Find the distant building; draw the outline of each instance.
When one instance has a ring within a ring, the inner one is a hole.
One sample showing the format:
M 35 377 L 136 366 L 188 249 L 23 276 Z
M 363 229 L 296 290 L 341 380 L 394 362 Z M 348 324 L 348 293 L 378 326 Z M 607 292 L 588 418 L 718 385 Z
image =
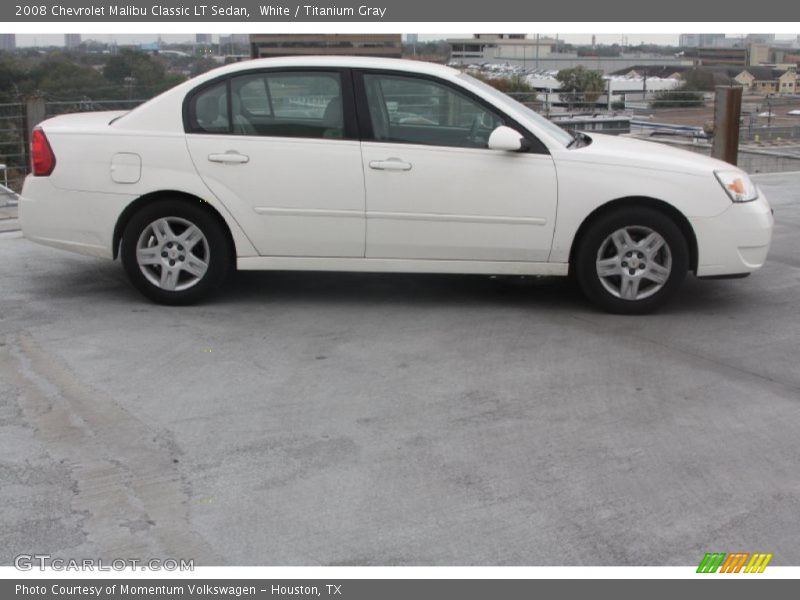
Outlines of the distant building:
M 195 35 L 195 43 L 199 45 L 211 45 L 213 42 L 212 38 L 212 34 L 201 34 L 199 33 Z
M 343 55 L 397 58 L 402 57 L 402 42 L 400 34 L 256 34 L 250 35 L 251 57 L 256 58 L 297 55 Z
M 247 34 L 232 34 L 228 35 L 219 35 L 219 44 L 222 52 L 233 52 L 237 46 L 248 46 L 250 41 L 250 36 Z
M 765 44 L 769 45 L 775 42 L 775 34 L 748 34 L 745 38 L 745 44 Z
M 0 34 L 0 51 L 13 51 L 16 47 L 16 43 L 15 34 Z
M 80 34 L 64 34 L 65 44 L 66 49 L 74 49 L 79 48 L 82 42 Z
M 679 46 L 687 48 L 710 47 L 721 47 L 725 45 L 726 35 L 724 34 L 693 34 L 681 34 L 679 37 Z
M 771 55 L 773 55 L 768 44 L 764 43 L 751 43 L 748 47 L 748 65 L 761 65 L 773 62 Z
M 794 65 L 796 70 L 800 64 L 800 54 L 784 54 L 782 62 L 790 65 Z
M 769 67 L 748 67 L 734 77 L 735 81 L 751 91 L 763 94 L 796 94 L 798 90 L 798 80 L 797 73 L 793 70 L 781 69 L 777 69 Z
M 527 63 L 531 66 L 535 66 L 536 60 L 545 58 L 556 51 L 557 43 L 555 39 L 543 37 L 529 39 L 523 34 L 474 34 L 473 38 L 454 38 L 446 40 L 450 47 L 450 61 L 463 64 L 476 63 L 508 63 L 512 64 Z
M 699 47 L 691 55 L 694 61 L 697 66 L 739 66 L 744 67 L 748 65 L 748 52 L 747 48 Z
M 542 36 L 538 37 L 528 37 L 523 34 L 477 34 L 470 38 L 455 38 L 446 40 L 450 47 L 450 62 L 456 65 L 481 65 L 485 64 L 504 65 L 532 70 L 555 71 L 580 66 L 605 73 L 615 72 L 638 65 L 669 66 L 676 67 L 692 65 L 692 60 L 681 56 L 635 52 L 623 53 L 618 56 L 602 56 L 598 54 L 591 56 L 579 56 L 577 52 L 562 52 L 557 39 Z
M 621 76 L 629 78 L 641 78 L 680 79 L 684 76 L 682 75 L 692 67 L 685 66 L 663 66 L 657 65 L 653 66 L 641 65 L 637 65 L 630 69 L 623 69 L 610 75 Z

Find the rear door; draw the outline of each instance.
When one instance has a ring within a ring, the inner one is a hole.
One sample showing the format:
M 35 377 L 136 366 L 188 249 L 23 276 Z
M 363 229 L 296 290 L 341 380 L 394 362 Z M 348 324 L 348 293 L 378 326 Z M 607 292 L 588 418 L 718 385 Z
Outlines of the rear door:
M 232 213 L 262 256 L 364 257 L 365 244 L 365 199 L 360 146 L 356 131 L 350 71 L 334 69 L 292 69 L 248 72 L 206 85 L 191 96 L 186 106 L 187 145 L 198 172 L 209 189 Z

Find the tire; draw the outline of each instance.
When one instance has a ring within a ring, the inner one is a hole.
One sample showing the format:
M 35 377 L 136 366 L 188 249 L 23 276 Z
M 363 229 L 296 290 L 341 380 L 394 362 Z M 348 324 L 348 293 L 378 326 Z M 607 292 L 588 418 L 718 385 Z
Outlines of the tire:
M 681 284 L 689 268 L 689 253 L 686 239 L 677 224 L 663 212 L 647 207 L 629 207 L 615 210 L 600 216 L 592 223 L 579 241 L 573 265 L 578 283 L 585 296 L 596 305 L 606 311 L 618 314 L 642 314 L 650 312 L 661 306 Z
M 197 203 L 185 200 L 169 199 L 147 205 L 133 215 L 123 231 L 120 253 L 123 266 L 132 284 L 146 297 L 158 303 L 170 305 L 185 305 L 195 303 L 205 298 L 222 284 L 231 269 L 232 253 L 230 244 L 223 228 L 210 212 Z

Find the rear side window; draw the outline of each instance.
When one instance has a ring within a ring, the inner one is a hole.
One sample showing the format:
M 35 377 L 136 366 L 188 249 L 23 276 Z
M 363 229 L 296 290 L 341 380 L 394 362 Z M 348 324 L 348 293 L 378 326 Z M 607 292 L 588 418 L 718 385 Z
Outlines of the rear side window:
M 204 89 L 192 97 L 189 108 L 190 122 L 191 131 L 203 133 L 229 133 L 230 127 L 228 104 L 227 83 L 221 83 Z
M 224 133 L 236 135 L 303 138 L 316 138 L 339 139 L 344 137 L 344 112 L 341 77 L 338 72 L 283 71 L 254 73 L 233 77 L 227 82 L 196 94 L 189 103 L 189 124 L 193 132 Z M 230 113 L 225 111 L 229 103 Z

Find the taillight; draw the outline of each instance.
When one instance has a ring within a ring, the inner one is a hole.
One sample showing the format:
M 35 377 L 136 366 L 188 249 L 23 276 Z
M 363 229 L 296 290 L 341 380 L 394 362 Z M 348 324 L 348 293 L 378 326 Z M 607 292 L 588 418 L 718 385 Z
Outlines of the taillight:
M 31 141 L 32 172 L 34 176 L 47 176 L 51 174 L 56 164 L 56 158 L 48 141 L 42 129 L 37 128 L 33 130 Z

